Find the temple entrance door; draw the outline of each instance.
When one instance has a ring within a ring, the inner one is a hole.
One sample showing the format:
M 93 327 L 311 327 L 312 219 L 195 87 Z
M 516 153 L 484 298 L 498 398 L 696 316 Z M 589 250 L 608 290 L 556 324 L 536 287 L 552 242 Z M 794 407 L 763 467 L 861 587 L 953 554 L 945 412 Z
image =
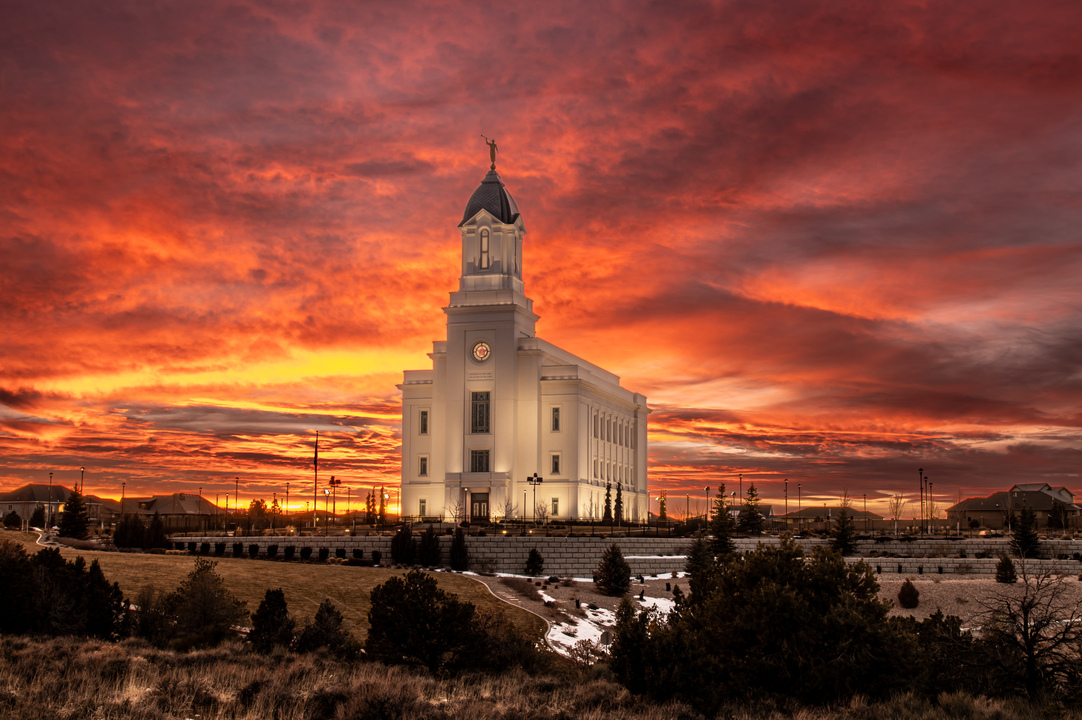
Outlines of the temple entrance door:
M 471 522 L 475 523 L 480 522 L 489 522 L 489 493 L 473 493 L 471 496 Z

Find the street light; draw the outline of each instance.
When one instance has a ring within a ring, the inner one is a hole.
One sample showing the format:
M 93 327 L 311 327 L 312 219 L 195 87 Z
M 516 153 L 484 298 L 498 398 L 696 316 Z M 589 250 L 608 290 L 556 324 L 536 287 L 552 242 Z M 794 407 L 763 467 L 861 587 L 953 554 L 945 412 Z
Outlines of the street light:
M 289 500 L 290 484 L 291 483 L 287 482 L 286 487 L 286 498 L 285 511 L 285 515 L 288 521 L 289 512 L 288 507 L 289 509 Z
M 706 504 L 706 522 L 709 523 L 710 517 L 710 490 L 709 486 L 705 486 Z
M 331 491 L 328 489 L 324 489 L 325 499 L 325 518 L 327 518 L 329 513 L 329 506 Z M 325 531 L 325 537 L 327 537 L 328 531 L 329 522 L 325 521 L 324 529 Z
M 803 523 L 802 509 L 801 496 L 801 483 L 798 483 L 798 524 L 799 532 L 801 535 L 803 531 L 802 527 Z
M 924 534 L 924 479 L 923 468 L 918 468 L 919 482 L 920 522 L 921 534 Z
M 84 479 L 85 471 L 85 467 L 80 467 L 81 476 L 80 477 L 80 483 L 79 492 L 81 495 L 84 491 L 85 486 Z
M 341 485 L 341 480 L 336 480 L 335 476 L 332 475 L 330 481 L 328 483 L 332 490 L 333 503 L 332 508 L 332 514 L 335 518 L 335 522 L 337 525 L 336 506 L 336 493 L 337 487 Z
M 537 487 L 543 482 L 543 478 L 541 477 L 535 472 L 533 475 L 526 478 L 526 482 L 533 488 L 534 498 L 533 521 L 536 526 L 536 508 L 537 510 L 536 497 Z
M 785 504 L 784 521 L 785 528 L 787 529 L 788 523 L 788 504 L 788 479 L 784 479 L 784 500 Z

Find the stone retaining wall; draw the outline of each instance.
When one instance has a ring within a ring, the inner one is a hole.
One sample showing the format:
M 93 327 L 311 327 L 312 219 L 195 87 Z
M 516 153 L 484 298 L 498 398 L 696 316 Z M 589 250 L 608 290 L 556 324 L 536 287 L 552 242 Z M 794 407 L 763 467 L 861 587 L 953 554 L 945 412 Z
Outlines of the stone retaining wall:
M 471 569 L 479 572 L 522 573 L 530 550 L 535 547 L 543 557 L 545 574 L 581 578 L 591 577 L 605 548 L 614 542 L 619 545 L 634 575 L 661 575 L 683 570 L 689 539 L 658 537 L 615 537 L 469 536 L 467 540 Z M 857 541 L 855 557 L 847 558 L 851 563 L 862 559 L 885 575 L 993 575 L 1000 554 L 1009 552 L 1009 541 L 1004 538 L 985 538 L 948 541 L 941 538 L 927 540 L 878 542 L 866 540 Z M 324 547 L 333 558 L 339 550 L 346 559 L 354 558 L 354 550 L 360 550 L 367 561 L 376 549 L 381 553 L 383 565 L 391 562 L 391 535 L 380 536 L 282 537 L 197 537 L 177 538 L 178 549 L 188 549 L 190 542 L 198 549 L 203 542 L 209 543 L 213 555 L 216 543 L 225 543 L 226 555 L 232 555 L 234 542 L 243 544 L 245 557 L 251 545 L 258 545 L 260 556 L 266 556 L 267 545 L 277 545 L 280 558 L 287 546 L 295 546 L 298 559 L 301 547 L 311 547 L 315 558 Z M 1032 561 L 1036 570 L 1073 574 L 1082 573 L 1082 562 L 1072 559 L 1073 553 L 1082 553 L 1082 541 L 1043 541 L 1042 548 L 1048 557 L 1066 556 L 1056 560 Z M 775 537 L 765 536 L 760 538 L 736 538 L 735 544 L 738 551 L 753 550 L 758 544 L 775 545 L 780 541 Z M 440 536 L 444 564 L 448 564 L 452 537 Z M 807 549 L 830 542 L 819 538 L 806 538 L 798 540 Z M 976 558 L 976 553 L 990 553 L 990 558 Z

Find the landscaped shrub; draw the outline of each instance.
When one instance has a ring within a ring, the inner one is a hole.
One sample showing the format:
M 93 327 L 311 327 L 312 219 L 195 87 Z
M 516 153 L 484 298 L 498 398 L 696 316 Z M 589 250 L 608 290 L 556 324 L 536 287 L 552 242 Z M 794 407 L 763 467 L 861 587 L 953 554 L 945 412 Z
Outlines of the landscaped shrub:
M 339 657 L 352 658 L 358 654 L 360 647 L 348 631 L 343 628 L 343 619 L 341 614 L 329 599 L 325 599 L 320 605 L 313 620 L 307 623 L 296 638 L 295 649 L 299 652 L 310 652 L 326 650 Z
M 17 528 L 21 527 L 22 520 L 18 513 L 13 510 L 4 516 L 4 526 L 8 528 Z
M 1011 584 L 1017 582 L 1017 573 L 1013 562 L 1010 557 L 1004 554 L 1001 557 L 997 565 L 995 575 L 995 579 L 997 583 Z
M 381 551 L 377 550 L 373 550 L 371 553 L 372 561 L 373 565 L 377 566 L 380 565 L 381 559 L 382 559 L 382 555 Z
M 325 562 L 329 557 L 329 548 L 320 548 L 318 552 L 319 560 Z
M 275 647 L 290 648 L 294 636 L 295 622 L 289 615 L 283 590 L 279 588 L 274 590 L 268 589 L 263 600 L 252 617 L 252 627 L 248 639 L 254 651 L 264 654 L 270 653 Z
M 200 543 L 200 553 L 203 555 L 208 555 L 210 551 L 210 543 L 206 542 Z
M 249 545 L 248 551 L 251 558 L 255 558 L 258 557 L 260 548 L 258 544 L 253 544 Z
M 301 548 L 300 552 L 300 556 L 303 561 L 308 561 L 311 557 L 312 553 L 312 549 L 309 545 Z
M 391 540 L 391 554 L 393 563 L 401 565 L 412 565 L 416 554 L 416 545 L 412 535 L 412 529 L 407 525 L 403 525 Z
M 215 555 L 221 556 L 225 554 L 226 548 L 226 543 L 215 543 Z
M 436 567 L 440 565 L 442 561 L 442 552 L 439 541 L 439 537 L 431 526 L 421 535 L 418 560 L 424 567 Z
M 477 653 L 480 636 L 474 621 L 475 606 L 439 589 L 433 575 L 413 569 L 403 578 L 394 576 L 370 592 L 371 607 L 368 617 L 370 627 L 366 644 L 367 657 L 386 662 L 419 664 L 434 672 L 445 666 L 453 666 Z M 417 632 L 418 618 L 423 618 L 425 631 Z
M 197 546 L 197 544 L 193 541 L 187 543 L 187 550 L 190 552 L 196 552 Z
M 275 558 L 277 555 L 279 549 L 277 544 L 272 544 L 267 546 L 266 550 L 266 554 L 268 558 Z
M 359 560 L 363 559 L 364 553 L 363 549 L 354 548 L 352 552 L 353 558 Z
M 458 571 L 464 571 L 469 569 L 469 554 L 465 539 L 464 533 L 461 528 L 457 528 L 452 542 L 450 553 L 450 564 L 452 569 Z
M 919 606 L 919 592 L 913 583 L 907 579 L 903 584 L 900 589 L 897 596 L 900 606 L 906 609 L 913 609 Z
M 612 544 L 604 552 L 592 579 L 601 592 L 607 595 L 616 596 L 623 595 L 629 591 L 631 575 L 630 567 L 624 558 L 618 545 Z
M 544 562 L 543 557 L 539 551 L 535 548 L 531 548 L 525 566 L 525 575 L 538 576 L 543 573 Z
M 291 560 L 295 557 L 296 550 L 295 546 L 289 545 L 284 550 L 284 556 L 286 560 Z
M 336 548 L 335 553 L 335 557 L 339 559 L 345 559 L 346 556 L 346 552 L 344 548 Z
M 243 543 L 233 543 L 233 557 L 241 557 L 244 553 L 244 547 Z

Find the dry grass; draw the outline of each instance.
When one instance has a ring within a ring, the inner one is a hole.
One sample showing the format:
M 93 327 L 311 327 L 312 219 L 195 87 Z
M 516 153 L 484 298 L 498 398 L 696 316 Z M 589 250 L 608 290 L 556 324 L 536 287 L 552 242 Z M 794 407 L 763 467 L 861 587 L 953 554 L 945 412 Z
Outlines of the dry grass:
M 324 598 L 329 598 L 341 611 L 349 630 L 362 642 L 366 636 L 368 627 L 369 593 L 371 588 L 404 571 L 314 562 L 255 560 L 225 556 L 213 559 L 218 561 L 217 570 L 232 593 L 247 603 L 248 611 L 254 611 L 268 589 L 282 587 L 291 613 L 301 624 L 313 615 Z M 166 591 L 173 590 L 188 574 L 194 566 L 194 558 L 184 554 L 150 554 L 91 551 L 66 548 L 60 551 L 68 559 L 81 555 L 88 563 L 96 559 L 108 579 L 119 583 L 125 596 L 133 600 L 144 586 L 152 584 Z M 544 623 L 534 615 L 504 602 L 493 596 L 485 585 L 467 576 L 448 573 L 435 573 L 440 588 L 474 604 L 482 612 L 505 612 L 516 627 L 531 638 L 540 638 L 544 632 Z M 36 535 L 5 532 L 4 536 L 28 544 L 27 550 L 32 553 L 42 548 L 35 545 Z
M 694 720 L 702 717 L 684 705 L 646 702 L 594 671 L 532 676 L 516 671 L 495 675 L 475 674 L 440 680 L 417 671 L 362 662 L 349 664 L 309 655 L 256 656 L 234 646 L 183 654 L 158 650 L 136 640 L 116 644 L 70 639 L 36 640 L 0 637 L 0 717 L 51 720 L 113 719 L 166 720 L 197 717 L 201 720 L 293 720 L 383 718 L 387 720 L 517 719 L 656 720 L 675 718 Z M 1037 720 L 1044 717 L 1079 718 L 1078 713 L 1031 707 L 1020 701 L 1000 701 L 955 694 L 940 696 L 936 702 L 906 694 L 884 703 L 869 703 L 859 697 L 838 708 L 807 708 L 777 704 L 766 698 L 752 704 L 723 707 L 716 717 L 737 720 L 931 720 L 962 717 L 971 720 Z

